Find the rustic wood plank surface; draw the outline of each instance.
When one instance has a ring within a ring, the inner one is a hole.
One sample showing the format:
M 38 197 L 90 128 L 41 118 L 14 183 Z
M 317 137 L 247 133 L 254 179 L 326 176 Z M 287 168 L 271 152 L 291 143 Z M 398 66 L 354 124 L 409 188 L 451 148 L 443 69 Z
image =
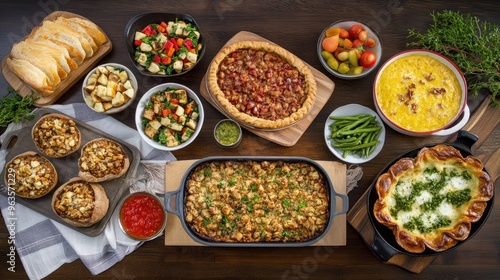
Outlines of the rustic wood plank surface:
M 374 109 L 372 95 L 374 73 L 360 80 L 339 80 L 323 69 L 316 53 L 317 38 L 324 27 L 339 19 L 357 19 L 369 24 L 380 33 L 383 45 L 382 62 L 406 48 L 408 29 L 425 30 L 431 21 L 430 12 L 448 9 L 471 13 L 483 19 L 500 25 L 500 5 L 494 1 L 419 1 L 415 0 L 345 1 L 305 1 L 295 0 L 273 1 L 216 0 L 196 1 L 90 1 L 41 0 L 37 1 L 4 1 L 0 10 L 0 57 L 5 57 L 10 51 L 12 44 L 22 39 L 47 15 L 57 10 L 77 13 L 97 23 L 113 42 L 113 49 L 101 62 L 116 62 L 134 68 L 125 48 L 123 32 L 128 20 L 141 12 L 164 12 L 187 13 L 195 18 L 206 38 L 207 50 L 201 62 L 188 74 L 173 78 L 154 78 L 142 76 L 134 70 L 139 82 L 139 97 L 129 109 L 113 116 L 120 121 L 134 128 L 134 110 L 140 97 L 150 88 L 160 83 L 169 82 L 183 83 L 197 92 L 212 58 L 231 37 L 243 30 L 255 33 L 282 46 L 331 79 L 336 84 L 334 93 L 295 145 L 288 147 L 271 142 L 245 130 L 242 143 L 235 149 L 221 149 L 215 143 L 212 133 L 213 126 L 224 116 L 204 99 L 206 118 L 202 132 L 190 146 L 174 153 L 178 160 L 188 160 L 212 156 L 236 155 L 303 156 L 316 160 L 338 160 L 330 153 L 323 140 L 324 122 L 333 110 L 346 104 L 357 103 Z M 500 274 L 500 241 L 498 234 L 500 227 L 500 207 L 497 201 L 490 217 L 477 235 L 457 249 L 438 256 L 422 272 L 415 274 L 394 265 L 386 265 L 374 255 L 353 227 L 347 226 L 347 245 L 337 247 L 271 248 L 223 248 L 199 246 L 166 247 L 163 236 L 148 242 L 108 270 L 93 277 L 107 279 L 148 279 L 152 278 L 181 279 L 337 279 L 497 279 Z M 408 137 L 387 128 L 385 147 L 374 160 L 360 165 L 365 173 L 356 188 L 348 194 L 351 208 L 359 200 L 380 170 L 397 156 L 422 144 L 445 142 L 449 137 L 437 136 L 422 138 Z M 474 148 L 474 154 L 498 157 L 495 153 L 500 145 L 500 130 L 498 126 L 498 108 L 494 108 L 488 118 L 481 116 L 480 145 Z M 27 279 L 21 263 L 17 264 L 15 273 L 7 272 L 8 232 L 2 221 L 0 230 L 0 279 Z M 79 259 L 62 266 L 46 279 L 88 279 L 92 276 Z M 58 104 L 82 102 L 81 79 L 57 100 Z M 484 95 L 476 99 L 470 97 L 468 102 L 473 114 L 471 120 L 475 120 L 476 108 L 481 108 Z M 7 92 L 7 82 L 2 75 L 0 79 L 0 96 Z

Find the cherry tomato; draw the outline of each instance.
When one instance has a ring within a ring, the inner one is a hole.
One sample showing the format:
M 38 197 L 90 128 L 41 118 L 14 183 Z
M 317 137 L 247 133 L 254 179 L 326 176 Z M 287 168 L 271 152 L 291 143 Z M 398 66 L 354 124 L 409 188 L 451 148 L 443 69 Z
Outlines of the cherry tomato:
M 366 41 L 366 40 L 368 37 L 368 32 L 365 30 L 361 30 L 363 31 L 360 31 L 358 35 L 358 39 L 362 41 L 362 42 Z
M 369 38 L 364 42 L 364 46 L 369 47 L 367 48 L 371 48 L 375 46 L 376 44 L 375 40 L 373 38 Z
M 375 54 L 373 52 L 365 51 L 361 56 L 359 60 L 359 64 L 362 66 L 366 68 L 369 68 L 373 66 L 376 62 L 377 58 Z
M 361 40 L 357 39 L 355 39 L 352 43 L 352 48 L 356 48 L 361 47 L 363 46 L 363 42 Z
M 359 24 L 355 24 L 351 26 L 348 31 L 349 31 L 349 33 L 350 37 L 354 39 L 358 38 L 359 34 L 364 28 Z

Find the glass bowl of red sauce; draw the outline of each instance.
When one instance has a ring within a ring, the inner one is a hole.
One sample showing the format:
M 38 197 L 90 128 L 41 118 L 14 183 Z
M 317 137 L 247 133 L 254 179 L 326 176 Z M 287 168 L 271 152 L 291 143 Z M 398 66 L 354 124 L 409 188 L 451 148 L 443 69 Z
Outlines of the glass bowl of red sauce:
M 166 226 L 167 216 L 163 202 L 156 196 L 147 192 L 136 192 L 128 195 L 123 199 L 120 205 L 119 225 L 123 232 L 132 239 L 144 241 L 151 240 L 161 235 Z

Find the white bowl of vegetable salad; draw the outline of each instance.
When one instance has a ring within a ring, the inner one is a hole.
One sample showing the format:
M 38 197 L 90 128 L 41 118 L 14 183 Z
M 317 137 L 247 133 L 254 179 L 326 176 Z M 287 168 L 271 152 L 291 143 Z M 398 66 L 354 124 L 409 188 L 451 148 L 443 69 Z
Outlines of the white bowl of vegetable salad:
M 140 100 L 137 106 L 135 119 L 137 130 L 144 141 L 153 147 L 162 150 L 172 151 L 181 149 L 193 142 L 201 130 L 204 120 L 204 110 L 200 99 L 191 89 L 183 85 L 175 83 L 165 83 L 156 86 L 147 91 Z
M 193 69 L 203 56 L 206 48 L 203 36 L 198 25 L 190 15 L 186 14 L 158 13 L 147 13 L 137 15 L 130 19 L 125 28 L 125 42 L 130 57 L 140 73 L 144 75 L 158 77 L 168 77 L 182 75 Z

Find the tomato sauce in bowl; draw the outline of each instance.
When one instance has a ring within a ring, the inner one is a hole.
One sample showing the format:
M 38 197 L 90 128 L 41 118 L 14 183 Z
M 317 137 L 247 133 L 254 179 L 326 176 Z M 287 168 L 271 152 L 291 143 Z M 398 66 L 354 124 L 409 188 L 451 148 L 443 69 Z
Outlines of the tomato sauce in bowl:
M 160 200 L 155 196 L 146 192 L 136 192 L 138 193 L 133 193 L 124 198 L 120 208 L 120 226 L 124 233 L 130 237 L 137 240 L 150 240 L 155 238 L 161 234 L 166 225 L 166 215 L 164 206 Z

